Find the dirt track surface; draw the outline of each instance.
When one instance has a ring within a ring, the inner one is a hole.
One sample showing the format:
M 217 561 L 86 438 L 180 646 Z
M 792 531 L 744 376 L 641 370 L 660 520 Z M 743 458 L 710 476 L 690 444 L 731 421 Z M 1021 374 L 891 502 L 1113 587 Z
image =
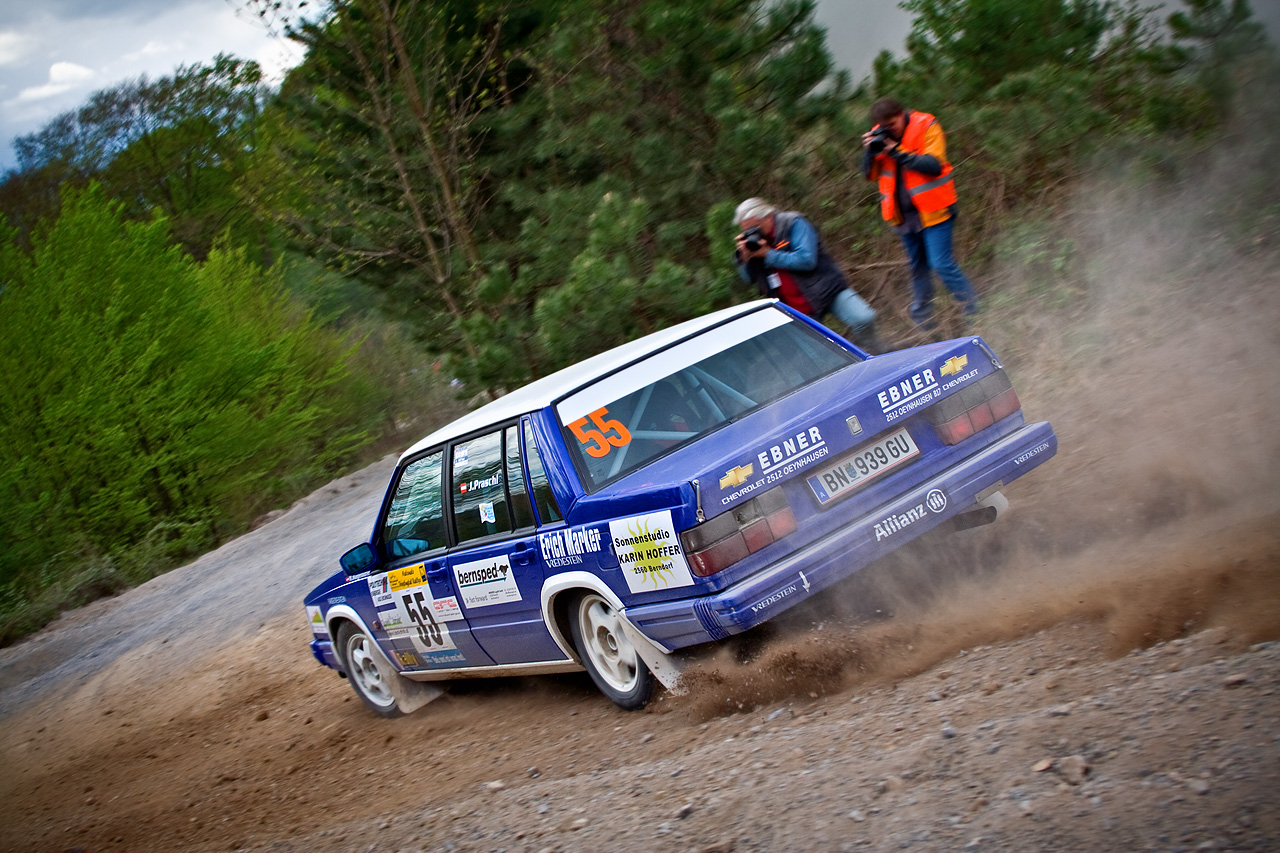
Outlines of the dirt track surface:
M 95 851 L 880 850 L 1275 850 L 1280 844 L 1280 440 L 1277 428 L 1280 288 L 1271 267 L 1259 286 L 1233 294 L 1159 293 L 1160 310 L 1193 313 L 1174 341 L 1142 299 L 1118 298 L 1092 328 L 1108 344 L 1097 358 L 1055 359 L 1069 349 L 1026 353 L 1012 372 L 1029 416 L 1053 420 L 1062 446 L 1058 457 L 1006 491 L 1013 507 L 1007 519 L 965 537 L 930 536 L 701 662 L 685 696 L 666 695 L 643 712 L 622 713 L 597 694 L 584 675 L 464 683 L 410 717 L 385 722 L 366 712 L 345 683 L 310 659 L 300 596 L 329 572 L 337 553 L 364 536 L 391 467 L 387 460 L 318 491 L 275 522 L 138 589 L 77 611 L 0 657 L 0 851 Z

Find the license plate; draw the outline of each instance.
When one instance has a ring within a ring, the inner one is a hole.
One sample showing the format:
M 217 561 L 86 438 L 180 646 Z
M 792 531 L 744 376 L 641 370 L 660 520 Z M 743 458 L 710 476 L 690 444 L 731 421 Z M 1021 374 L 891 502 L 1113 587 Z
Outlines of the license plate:
M 807 481 L 820 503 L 825 504 L 878 477 L 920 455 L 920 451 L 905 428 L 862 448 L 853 455 L 808 477 Z

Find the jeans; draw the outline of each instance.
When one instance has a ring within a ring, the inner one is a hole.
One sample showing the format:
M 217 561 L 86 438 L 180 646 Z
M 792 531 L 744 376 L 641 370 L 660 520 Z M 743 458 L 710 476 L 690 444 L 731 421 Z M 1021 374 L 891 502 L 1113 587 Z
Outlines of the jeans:
M 865 331 L 875 320 L 876 312 L 868 303 L 852 290 L 846 287 L 842 289 L 833 301 L 828 310 L 856 334 Z
M 960 268 L 953 255 L 952 236 L 955 218 L 951 218 L 915 233 L 903 233 L 901 237 L 910 265 L 913 299 L 909 314 L 917 324 L 926 324 L 931 317 L 934 289 L 931 272 L 936 272 L 955 300 L 962 305 L 965 316 L 972 316 L 978 312 L 977 297 L 972 285 Z

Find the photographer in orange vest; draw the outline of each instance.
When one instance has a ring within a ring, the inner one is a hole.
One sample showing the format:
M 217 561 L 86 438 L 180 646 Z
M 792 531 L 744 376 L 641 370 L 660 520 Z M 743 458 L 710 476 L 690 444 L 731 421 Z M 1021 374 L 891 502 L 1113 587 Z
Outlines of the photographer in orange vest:
M 957 197 L 941 125 L 933 115 L 919 111 L 909 111 L 893 98 L 882 98 L 873 105 L 871 115 L 874 127 L 861 137 L 864 148 L 863 174 L 879 186 L 882 216 L 889 222 L 901 239 L 909 261 L 913 294 L 910 315 L 915 324 L 932 330 L 933 272 L 937 274 L 968 317 L 977 313 L 978 303 L 975 291 L 953 256 L 952 239 Z

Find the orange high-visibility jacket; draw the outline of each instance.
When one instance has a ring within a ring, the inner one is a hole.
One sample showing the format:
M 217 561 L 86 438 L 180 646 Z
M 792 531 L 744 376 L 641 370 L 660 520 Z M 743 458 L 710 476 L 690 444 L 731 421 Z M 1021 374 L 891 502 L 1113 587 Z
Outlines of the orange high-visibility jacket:
M 899 148 L 909 153 L 934 155 L 942 165 L 942 173 L 934 178 L 908 169 L 903 171 L 903 178 L 912 202 L 920 214 L 922 225 L 926 227 L 946 220 L 950 215 L 949 208 L 956 203 L 957 197 L 952 177 L 952 166 L 946 158 L 945 141 L 940 125 L 933 115 L 919 111 L 911 111 Z M 878 180 L 883 218 L 892 223 L 899 224 L 904 220 L 898 206 L 895 191 L 898 163 L 891 157 L 883 154 L 876 157 L 874 169 L 870 177 Z

